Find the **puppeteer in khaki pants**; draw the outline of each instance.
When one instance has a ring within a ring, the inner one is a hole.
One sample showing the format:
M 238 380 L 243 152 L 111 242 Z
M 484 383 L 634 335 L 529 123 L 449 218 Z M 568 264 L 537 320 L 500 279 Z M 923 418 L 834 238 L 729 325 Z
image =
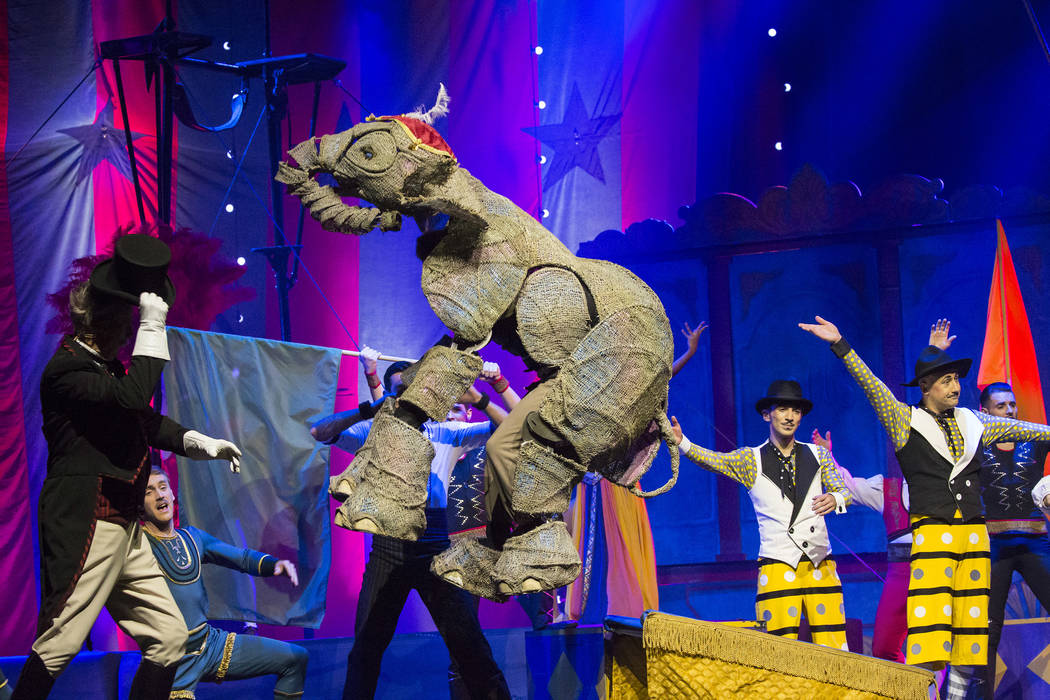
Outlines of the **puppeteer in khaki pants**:
M 187 629 L 138 522 L 124 526 L 104 521 L 99 521 L 80 577 L 60 613 L 45 632 L 38 637 L 32 648 L 53 676 L 58 676 L 80 649 L 104 604 L 119 627 L 138 643 L 145 658 L 164 668 L 181 660 L 187 637 Z

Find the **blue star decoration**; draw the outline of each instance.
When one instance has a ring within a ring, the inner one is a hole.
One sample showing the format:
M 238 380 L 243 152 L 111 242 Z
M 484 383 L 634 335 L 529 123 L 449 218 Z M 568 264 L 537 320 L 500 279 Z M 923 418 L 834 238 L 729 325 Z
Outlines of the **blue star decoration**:
M 78 185 L 85 180 L 90 178 L 95 168 L 104 160 L 110 162 L 126 179 L 131 180 L 131 170 L 127 150 L 125 135 L 122 129 L 118 129 L 113 125 L 114 109 L 113 101 L 108 101 L 96 116 L 93 123 L 59 130 L 80 142 L 83 148 L 76 179 Z M 132 132 L 132 141 L 141 138 L 144 134 Z
M 588 116 L 578 85 L 575 81 L 561 123 L 528 127 L 523 130 L 554 150 L 543 180 L 543 191 L 548 190 L 568 174 L 574 168 L 579 167 L 602 183 L 606 183 L 597 147 L 620 120 L 621 114 L 602 116 Z

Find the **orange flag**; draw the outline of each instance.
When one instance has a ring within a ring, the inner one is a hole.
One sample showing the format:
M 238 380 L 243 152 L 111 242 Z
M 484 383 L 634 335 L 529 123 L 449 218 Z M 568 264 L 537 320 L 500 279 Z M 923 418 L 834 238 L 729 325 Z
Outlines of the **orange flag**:
M 998 243 L 988 306 L 986 332 L 977 383 L 981 389 L 994 382 L 1002 381 L 1012 385 L 1018 404 L 1018 417 L 1023 420 L 1046 423 L 1045 410 L 1033 339 L 1002 222 L 997 220 Z

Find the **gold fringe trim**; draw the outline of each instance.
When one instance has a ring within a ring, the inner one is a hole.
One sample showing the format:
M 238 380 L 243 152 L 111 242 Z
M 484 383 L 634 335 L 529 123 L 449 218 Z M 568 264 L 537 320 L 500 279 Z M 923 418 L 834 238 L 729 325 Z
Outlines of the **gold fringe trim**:
M 654 612 L 643 618 L 643 643 L 647 650 L 654 649 L 721 660 L 872 693 L 890 698 L 926 700 L 928 686 L 934 679 L 933 674 L 927 670 L 821 646 L 803 643 L 756 631 L 731 627 L 726 625 Z
M 175 691 L 171 691 L 169 695 L 169 700 L 186 699 L 191 700 L 195 700 L 195 695 L 194 691 L 190 690 L 179 690 Z
M 228 670 L 231 660 L 236 634 L 232 632 L 227 635 L 224 645 L 222 658 L 215 674 L 215 680 L 220 683 L 224 678 Z

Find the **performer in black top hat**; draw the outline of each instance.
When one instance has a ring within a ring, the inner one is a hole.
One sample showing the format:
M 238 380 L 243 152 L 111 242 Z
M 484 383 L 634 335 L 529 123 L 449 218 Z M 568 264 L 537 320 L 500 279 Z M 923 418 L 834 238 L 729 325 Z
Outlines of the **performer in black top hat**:
M 149 447 L 155 447 L 193 458 L 227 460 L 237 472 L 241 452 L 231 443 L 188 430 L 150 408 L 153 391 L 169 358 L 164 319 L 176 293 L 166 271 L 172 255 L 164 242 L 141 233 L 118 238 L 113 256 L 96 266 L 89 280 L 71 291 L 69 309 L 76 333 L 64 338 L 42 374 L 41 391 L 43 429 L 48 445 L 47 475 L 38 501 L 42 598 L 36 638 L 13 695 L 15 699 L 47 697 L 55 679 L 78 652 L 104 604 L 118 625 L 139 643 L 144 657 L 132 684 L 130 698 L 167 698 L 188 631 L 136 519 L 150 473 Z M 139 325 L 128 369 L 115 357 L 131 337 L 134 306 L 138 307 Z

